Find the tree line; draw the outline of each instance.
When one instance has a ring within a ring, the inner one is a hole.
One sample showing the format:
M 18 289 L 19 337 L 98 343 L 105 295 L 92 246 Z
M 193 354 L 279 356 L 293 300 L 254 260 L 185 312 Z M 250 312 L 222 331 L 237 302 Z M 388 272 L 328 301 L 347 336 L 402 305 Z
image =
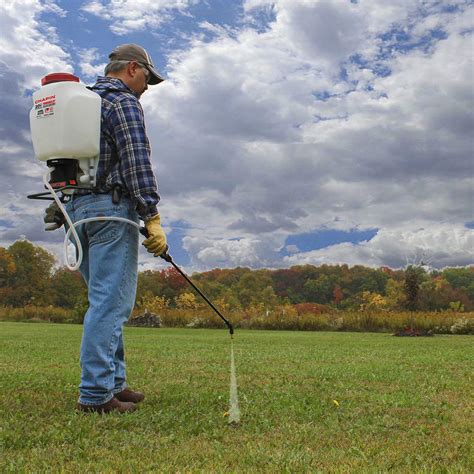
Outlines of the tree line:
M 361 311 L 366 310 L 401 311 L 470 311 L 474 310 L 474 266 L 429 271 L 419 266 L 409 266 L 402 270 L 393 270 L 387 267 L 375 269 L 359 265 L 351 267 L 347 265 L 300 265 L 285 269 L 264 269 L 254 270 L 247 268 L 217 269 L 192 275 L 193 281 L 217 304 L 229 310 L 247 310 L 255 307 L 267 312 L 283 305 L 292 305 L 310 312 L 324 312 L 330 310 Z M 54 256 L 41 247 L 23 239 L 6 248 L 0 247 L 0 306 L 17 308 L 29 305 L 81 310 L 87 306 L 87 290 L 80 274 L 56 265 Z M 163 270 L 140 272 L 137 295 L 137 307 L 144 307 L 149 302 L 159 302 L 162 307 L 190 309 L 199 308 L 202 303 L 179 274 L 172 267 Z

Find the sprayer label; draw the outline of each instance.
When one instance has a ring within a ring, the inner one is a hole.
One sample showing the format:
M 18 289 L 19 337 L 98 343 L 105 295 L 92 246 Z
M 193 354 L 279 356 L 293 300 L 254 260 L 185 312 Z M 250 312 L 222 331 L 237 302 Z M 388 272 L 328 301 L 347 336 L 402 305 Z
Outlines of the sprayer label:
M 35 105 L 40 104 L 46 105 L 43 103 L 51 103 L 54 105 L 56 98 L 55 94 L 51 96 L 47 96 L 40 99 L 35 100 Z
M 34 104 L 36 113 L 36 118 L 41 118 L 49 116 L 54 115 L 54 105 L 56 105 L 56 95 L 47 96 L 37 100 L 36 99 Z

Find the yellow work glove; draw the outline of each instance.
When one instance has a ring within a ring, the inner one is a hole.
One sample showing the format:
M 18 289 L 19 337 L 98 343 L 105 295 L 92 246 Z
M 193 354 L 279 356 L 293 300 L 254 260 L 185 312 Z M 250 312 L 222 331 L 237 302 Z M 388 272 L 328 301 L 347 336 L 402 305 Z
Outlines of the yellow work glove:
M 148 234 L 148 238 L 142 243 L 146 248 L 148 252 L 154 254 L 155 257 L 159 256 L 165 252 L 167 248 L 167 243 L 166 236 L 161 226 L 160 217 L 158 213 L 145 221 L 145 227 Z

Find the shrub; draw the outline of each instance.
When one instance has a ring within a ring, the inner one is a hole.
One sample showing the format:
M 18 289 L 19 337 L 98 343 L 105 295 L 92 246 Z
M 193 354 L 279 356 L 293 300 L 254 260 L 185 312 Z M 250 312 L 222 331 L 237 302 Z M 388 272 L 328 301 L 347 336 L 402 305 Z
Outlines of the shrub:
M 29 305 L 19 308 L 4 307 L 0 308 L 0 319 L 10 321 L 41 321 L 59 323 L 73 323 L 73 316 L 70 310 L 51 306 L 45 307 Z
M 245 310 L 236 310 L 224 312 L 224 317 L 231 321 L 235 328 L 279 330 L 326 331 L 388 332 L 394 333 L 407 327 L 417 331 L 430 331 L 436 334 L 474 334 L 474 312 L 443 311 L 439 312 L 393 312 L 385 310 L 381 311 L 340 311 L 332 309 L 327 313 L 299 312 L 293 305 L 284 304 L 269 311 L 255 305 Z M 40 307 L 29 305 L 22 308 L 0 307 L 0 320 L 19 321 L 39 321 L 77 323 L 82 323 L 87 307 L 79 306 L 72 309 L 66 309 L 54 307 Z M 220 319 L 210 308 L 186 309 L 171 308 L 159 300 L 153 302 L 161 309 L 154 312 L 160 316 L 163 327 L 222 328 L 226 327 Z M 143 309 L 135 308 L 132 317 L 143 313 Z
M 450 332 L 453 334 L 474 334 L 474 319 L 461 318 L 453 324 L 450 328 Z

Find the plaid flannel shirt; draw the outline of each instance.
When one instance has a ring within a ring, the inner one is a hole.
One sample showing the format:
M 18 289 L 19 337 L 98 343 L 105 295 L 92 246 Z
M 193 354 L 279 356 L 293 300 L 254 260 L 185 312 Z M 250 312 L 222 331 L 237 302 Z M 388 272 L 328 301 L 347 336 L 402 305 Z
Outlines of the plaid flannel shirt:
M 96 177 L 97 186 L 104 190 L 109 190 L 118 183 L 136 204 L 137 211 L 142 219 L 147 219 L 158 212 L 156 206 L 160 199 L 150 158 L 151 150 L 146 133 L 143 110 L 135 94 L 119 79 L 107 77 L 98 77 L 97 82 L 90 89 L 99 94 L 102 99 L 100 157 Z

